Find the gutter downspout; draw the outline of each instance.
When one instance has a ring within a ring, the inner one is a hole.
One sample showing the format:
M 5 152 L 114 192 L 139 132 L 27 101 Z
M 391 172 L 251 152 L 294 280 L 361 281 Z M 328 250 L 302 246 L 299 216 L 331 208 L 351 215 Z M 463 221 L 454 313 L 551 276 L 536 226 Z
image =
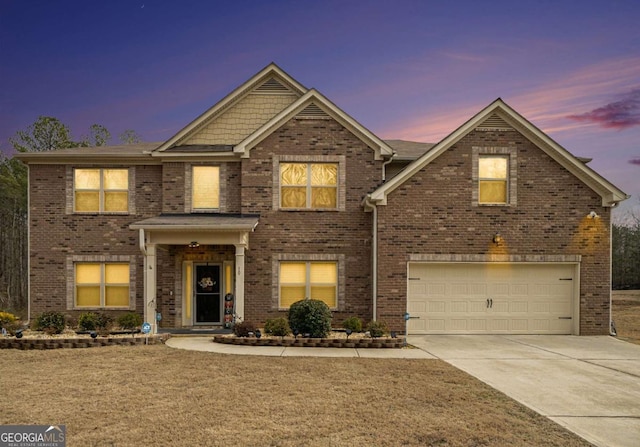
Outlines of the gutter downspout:
M 372 242 L 372 305 L 373 321 L 377 321 L 377 250 L 377 207 L 370 200 L 370 195 L 367 195 L 364 202 L 365 210 L 372 211 L 373 215 Z
M 30 172 L 30 165 L 26 163 L 27 169 L 27 320 L 31 322 L 31 252 L 31 207 Z
M 382 178 L 383 184 L 386 180 L 386 166 L 392 162 L 394 158 L 397 154 L 395 151 L 393 151 L 391 156 L 388 161 L 383 162 L 382 167 Z
M 609 336 L 617 336 L 617 332 L 615 329 L 615 325 L 612 316 L 612 277 L 613 249 L 612 245 L 613 213 L 614 204 L 610 209 L 609 214 L 609 276 L 609 323 Z

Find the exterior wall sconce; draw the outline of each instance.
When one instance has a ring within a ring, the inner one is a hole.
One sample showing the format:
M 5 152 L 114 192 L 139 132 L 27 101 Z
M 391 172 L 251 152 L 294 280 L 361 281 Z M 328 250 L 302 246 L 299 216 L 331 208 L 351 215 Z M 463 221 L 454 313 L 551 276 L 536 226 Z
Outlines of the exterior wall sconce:
M 189 243 L 188 247 L 191 248 L 197 248 L 201 245 L 196 241 L 193 241 Z
M 591 211 L 588 215 L 589 218 L 592 219 L 596 219 L 600 217 L 595 211 Z
M 499 234 L 501 233 L 496 233 L 493 237 L 492 241 L 497 245 L 498 245 L 503 242 L 503 237 Z

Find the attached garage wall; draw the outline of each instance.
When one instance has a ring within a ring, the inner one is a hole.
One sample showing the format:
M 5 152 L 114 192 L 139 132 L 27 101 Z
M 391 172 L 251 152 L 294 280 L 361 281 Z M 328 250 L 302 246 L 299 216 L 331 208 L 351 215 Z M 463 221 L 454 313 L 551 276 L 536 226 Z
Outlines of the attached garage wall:
M 610 301 L 610 209 L 602 207 L 602 198 L 517 131 L 502 132 L 473 130 L 388 195 L 386 205 L 377 206 L 377 318 L 386 322 L 394 330 L 403 331 L 405 327 L 403 316 L 407 309 L 408 264 L 416 262 L 463 263 L 493 262 L 512 263 L 566 263 L 580 266 L 579 284 L 574 279 L 575 301 L 580 310 L 573 315 L 577 328 L 573 333 L 583 335 L 605 335 L 609 333 Z M 473 147 L 490 148 L 517 148 L 517 203 L 509 206 L 483 206 L 475 204 L 473 198 Z M 502 241 L 499 245 L 492 241 L 496 233 L 500 233 Z M 591 210 L 599 214 L 600 219 L 588 219 Z
M 577 265 L 541 263 L 534 264 L 502 263 L 408 263 L 408 294 L 409 334 L 574 334 L 577 329 L 574 323 L 578 318 L 574 292 L 578 282 Z

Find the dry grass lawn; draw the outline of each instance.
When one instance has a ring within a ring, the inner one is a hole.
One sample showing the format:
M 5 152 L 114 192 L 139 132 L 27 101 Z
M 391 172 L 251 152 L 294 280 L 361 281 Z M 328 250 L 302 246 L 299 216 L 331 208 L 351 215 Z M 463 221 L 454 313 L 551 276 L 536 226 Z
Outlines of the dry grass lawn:
M 162 346 L 149 346 L 41 351 L 1 351 L 0 378 L 2 394 L 0 424 L 66 424 L 69 446 L 89 447 L 160 446 L 570 446 L 586 446 L 590 444 L 466 374 L 439 360 L 405 360 L 244 357 L 178 350 Z
M 614 291 L 613 296 L 612 315 L 617 329 L 618 337 L 633 343 L 640 344 L 640 290 L 632 291 Z
M 163 346 L 140 346 L 72 350 L 30 351 L 5 350 L 0 352 L 1 424 L 66 424 L 69 447 L 182 446 L 306 446 L 586 446 L 590 444 L 466 374 L 439 360 L 403 360 L 245 357 L 176 350 Z M 640 344 L 640 292 L 614 293 L 613 314 L 620 337 Z

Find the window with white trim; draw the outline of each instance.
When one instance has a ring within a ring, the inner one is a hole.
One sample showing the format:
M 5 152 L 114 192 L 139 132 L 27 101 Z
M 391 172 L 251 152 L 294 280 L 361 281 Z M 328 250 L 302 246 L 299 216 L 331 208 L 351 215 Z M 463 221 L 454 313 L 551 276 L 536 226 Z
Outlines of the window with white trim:
M 76 168 L 74 171 L 73 181 L 74 187 L 74 212 L 111 213 L 125 213 L 129 211 L 129 170 L 117 168 Z
M 130 265 L 126 263 L 100 263 L 88 262 L 75 264 L 74 295 L 75 307 L 102 308 L 129 308 L 130 302 Z
M 192 210 L 200 211 L 213 210 L 218 210 L 220 207 L 220 168 L 217 166 L 192 166 Z
M 337 308 L 338 270 L 338 263 L 333 261 L 317 261 L 297 262 L 281 261 L 279 265 L 279 308 L 288 308 L 295 302 L 308 298 L 323 301 L 331 308 Z
M 336 209 L 338 205 L 338 163 L 296 163 L 282 162 L 280 166 L 280 209 Z
M 508 175 L 509 169 L 509 156 L 495 155 L 480 155 L 478 158 L 478 204 L 507 204 L 509 201 L 509 179 Z
M 517 206 L 518 191 L 518 147 L 474 147 L 472 149 L 472 186 L 471 202 L 472 206 Z

